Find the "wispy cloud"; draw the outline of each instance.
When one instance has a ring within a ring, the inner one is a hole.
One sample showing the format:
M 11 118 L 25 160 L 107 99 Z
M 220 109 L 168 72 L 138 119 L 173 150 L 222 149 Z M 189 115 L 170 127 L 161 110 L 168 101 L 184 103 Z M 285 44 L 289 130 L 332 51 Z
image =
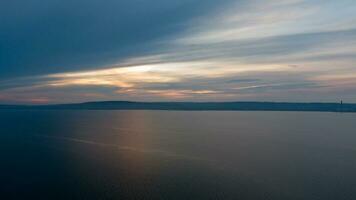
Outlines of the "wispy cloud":
M 117 60 L 110 65 L 89 68 L 81 67 L 71 70 L 67 68 L 61 72 L 43 74 L 25 79 L 3 81 L 0 90 L 7 100 L 16 93 L 31 97 L 35 95 L 59 102 L 80 101 L 98 99 L 159 100 L 277 100 L 300 101 L 334 101 L 340 98 L 355 102 L 356 46 L 356 3 L 352 0 L 333 1 L 329 0 L 252 0 L 250 1 L 226 1 L 211 13 L 207 12 L 200 16 L 196 13 L 190 15 L 188 20 L 181 21 L 179 28 L 174 28 L 175 34 L 150 41 L 149 48 L 137 55 L 132 54 L 122 57 L 109 56 L 111 61 Z

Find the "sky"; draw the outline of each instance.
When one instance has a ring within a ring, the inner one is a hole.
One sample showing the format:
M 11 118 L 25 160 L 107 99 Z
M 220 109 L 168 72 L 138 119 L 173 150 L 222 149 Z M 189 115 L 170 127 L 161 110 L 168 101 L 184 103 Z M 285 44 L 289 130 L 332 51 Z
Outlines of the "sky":
M 45 0 L 13 0 L 0 2 L 0 103 L 23 104 L 49 104 L 94 101 L 118 100 L 141 101 L 278 101 L 301 102 L 345 102 L 356 103 L 356 0 L 161 0 Z

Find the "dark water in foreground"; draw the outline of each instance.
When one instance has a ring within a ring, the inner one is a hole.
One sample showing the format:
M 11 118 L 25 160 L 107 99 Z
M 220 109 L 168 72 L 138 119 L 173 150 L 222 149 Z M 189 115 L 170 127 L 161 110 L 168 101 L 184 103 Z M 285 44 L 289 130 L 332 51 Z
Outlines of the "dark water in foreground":
M 277 112 L 191 112 L 157 111 L 2 111 L 0 113 L 0 193 L 3 199 L 195 199 L 271 199 L 275 200 L 312 199 L 356 199 L 356 114 Z

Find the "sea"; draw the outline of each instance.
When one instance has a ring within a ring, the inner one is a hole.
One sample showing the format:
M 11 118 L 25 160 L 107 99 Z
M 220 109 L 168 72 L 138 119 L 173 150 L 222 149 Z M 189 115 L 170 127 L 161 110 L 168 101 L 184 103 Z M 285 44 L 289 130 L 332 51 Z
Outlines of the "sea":
M 171 111 L 109 110 L 105 111 L 83 110 L 17 110 L 0 110 L 0 199 L 128 199 L 197 200 L 202 199 L 243 200 L 356 200 L 356 114 L 346 113 L 247 111 Z

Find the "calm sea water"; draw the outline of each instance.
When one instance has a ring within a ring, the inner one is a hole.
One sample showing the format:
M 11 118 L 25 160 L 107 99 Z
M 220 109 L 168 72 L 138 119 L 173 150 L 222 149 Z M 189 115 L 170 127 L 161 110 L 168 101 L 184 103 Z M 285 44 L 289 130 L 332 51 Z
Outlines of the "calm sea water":
M 275 200 L 312 199 L 356 199 L 356 114 L 284 112 L 192 112 L 160 111 L 2 111 L 0 113 L 0 193 L 4 199 L 187 199 L 271 199 Z

